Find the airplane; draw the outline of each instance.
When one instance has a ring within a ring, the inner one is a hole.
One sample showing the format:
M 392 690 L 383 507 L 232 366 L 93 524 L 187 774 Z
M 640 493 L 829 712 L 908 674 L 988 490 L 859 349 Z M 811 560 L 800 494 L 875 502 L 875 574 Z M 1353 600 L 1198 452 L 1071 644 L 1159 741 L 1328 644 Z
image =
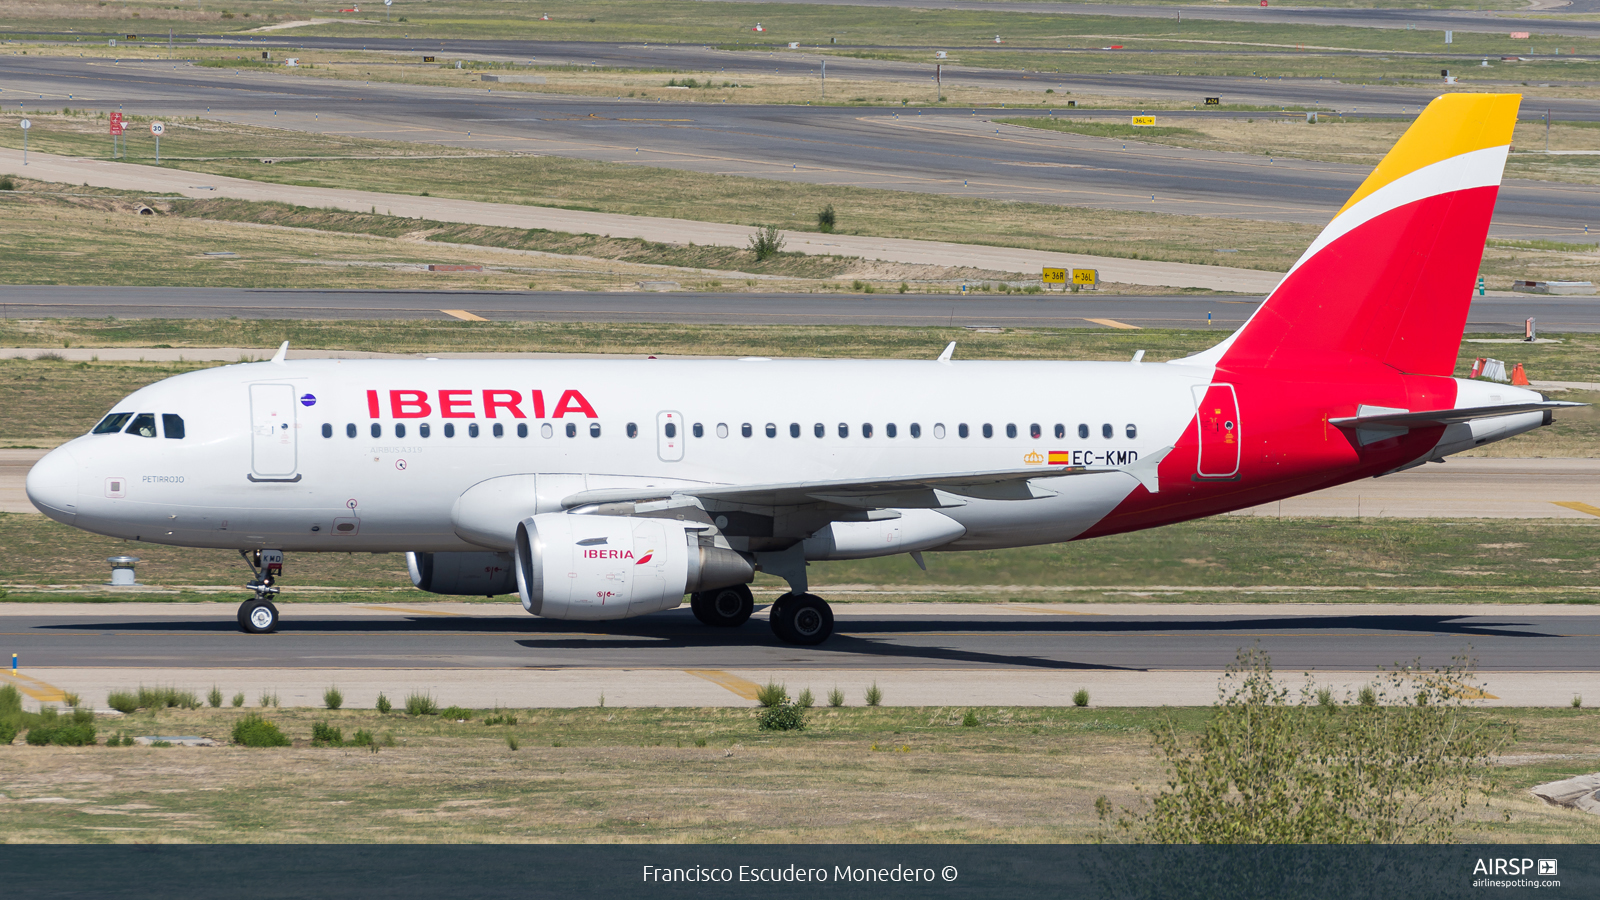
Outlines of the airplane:
M 831 606 L 807 590 L 810 563 L 894 555 L 1014 547 L 1096 538 L 1210 516 L 1411 468 L 1550 424 L 1554 410 L 1574 406 L 1519 387 L 1452 377 L 1521 96 L 1450 93 L 1430 104 L 1243 326 L 1213 348 L 1173 361 L 957 361 L 953 343 L 933 360 L 287 360 L 287 341 L 270 361 L 224 366 L 171 377 L 126 396 L 89 432 L 51 451 L 28 472 L 26 493 L 45 515 L 89 532 L 156 544 L 239 550 L 253 574 L 236 619 L 245 633 L 273 633 L 281 623 L 275 600 L 286 553 L 404 552 L 417 588 L 456 597 L 517 594 L 529 614 L 556 619 L 607 621 L 689 606 L 706 627 L 737 628 L 755 611 L 750 585 L 758 570 L 783 579 L 790 589 L 769 606 L 769 627 L 780 642 L 815 646 L 833 633 Z

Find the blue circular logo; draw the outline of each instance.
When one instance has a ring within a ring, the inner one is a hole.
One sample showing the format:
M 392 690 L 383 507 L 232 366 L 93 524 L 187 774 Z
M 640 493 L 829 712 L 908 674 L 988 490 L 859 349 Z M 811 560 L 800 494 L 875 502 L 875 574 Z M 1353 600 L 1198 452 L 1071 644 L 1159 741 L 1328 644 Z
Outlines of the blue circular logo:
M 306 393 L 299 399 L 303 406 L 309 407 L 314 406 L 316 402 L 316 397 L 310 393 Z

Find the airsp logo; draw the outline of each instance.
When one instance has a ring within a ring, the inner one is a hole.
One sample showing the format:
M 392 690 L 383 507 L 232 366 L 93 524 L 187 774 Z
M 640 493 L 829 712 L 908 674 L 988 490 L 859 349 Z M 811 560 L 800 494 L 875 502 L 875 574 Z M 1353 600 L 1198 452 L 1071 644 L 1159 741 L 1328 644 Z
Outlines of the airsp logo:
M 1555 876 L 1558 874 L 1557 869 L 1557 859 L 1540 859 L 1537 863 L 1537 874 L 1541 876 Z
M 1534 867 L 1535 860 L 1527 858 L 1493 858 L 1487 859 L 1479 858 L 1472 873 L 1476 875 L 1524 875 Z M 1537 862 L 1539 876 L 1554 876 L 1557 872 L 1557 859 L 1542 859 Z

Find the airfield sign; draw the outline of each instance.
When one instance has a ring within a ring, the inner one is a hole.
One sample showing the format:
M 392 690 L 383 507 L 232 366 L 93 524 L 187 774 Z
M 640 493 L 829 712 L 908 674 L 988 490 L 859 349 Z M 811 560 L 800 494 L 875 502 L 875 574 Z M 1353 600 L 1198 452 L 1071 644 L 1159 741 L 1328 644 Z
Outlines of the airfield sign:
M 155 161 L 158 165 L 160 161 L 160 137 L 164 134 L 165 128 L 164 123 L 157 121 L 151 123 L 150 130 L 155 140 Z

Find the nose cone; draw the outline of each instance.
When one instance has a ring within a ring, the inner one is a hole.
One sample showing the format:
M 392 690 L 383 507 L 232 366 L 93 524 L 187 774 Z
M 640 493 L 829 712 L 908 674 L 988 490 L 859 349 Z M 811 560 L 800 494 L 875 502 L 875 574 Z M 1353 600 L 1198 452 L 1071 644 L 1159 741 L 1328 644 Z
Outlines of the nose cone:
M 26 492 L 31 502 L 43 513 L 53 519 L 70 525 L 74 524 L 78 510 L 78 489 L 80 468 L 78 462 L 66 448 L 62 447 L 50 452 L 30 469 L 26 479 Z

